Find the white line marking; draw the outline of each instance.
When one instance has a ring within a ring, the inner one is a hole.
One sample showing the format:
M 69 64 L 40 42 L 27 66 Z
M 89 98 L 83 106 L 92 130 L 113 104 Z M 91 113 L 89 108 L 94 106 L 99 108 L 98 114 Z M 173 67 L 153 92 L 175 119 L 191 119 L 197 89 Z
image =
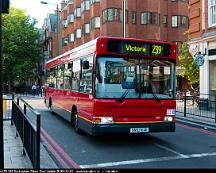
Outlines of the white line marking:
M 180 156 L 182 155 L 166 157 L 153 158 L 147 159 L 131 160 L 126 161 L 112 162 L 103 163 L 87 165 L 80 165 L 80 168 L 99 168 L 106 167 L 117 166 L 124 165 L 137 164 L 142 163 L 157 162 L 162 161 L 175 160 L 191 158 L 197 158 L 211 156 L 216 156 L 216 152 L 212 152 L 214 153 L 206 153 L 194 154 L 186 155 Z
M 187 156 L 176 151 L 162 145 L 156 143 L 152 143 L 157 146 L 158 146 L 158 147 L 173 153 L 183 158 L 187 158 Z

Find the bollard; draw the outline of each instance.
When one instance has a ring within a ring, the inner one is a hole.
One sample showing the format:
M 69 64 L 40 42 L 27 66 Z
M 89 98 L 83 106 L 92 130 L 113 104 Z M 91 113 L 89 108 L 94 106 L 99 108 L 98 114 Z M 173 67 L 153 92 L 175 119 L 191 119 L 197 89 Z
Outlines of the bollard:
M 184 94 L 184 117 L 186 117 L 186 101 L 187 103 L 186 95 L 186 91 Z
M 3 117 L 5 115 L 6 111 L 6 97 L 7 96 L 3 95 Z

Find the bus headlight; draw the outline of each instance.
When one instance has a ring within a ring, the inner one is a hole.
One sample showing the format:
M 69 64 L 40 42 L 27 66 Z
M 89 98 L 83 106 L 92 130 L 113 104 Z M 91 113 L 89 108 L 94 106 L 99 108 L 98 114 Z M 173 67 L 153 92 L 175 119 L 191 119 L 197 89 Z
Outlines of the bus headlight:
M 164 118 L 164 122 L 171 122 L 175 121 L 175 116 L 165 116 Z
M 93 117 L 92 121 L 94 122 L 92 123 L 99 124 L 110 124 L 114 123 L 113 117 Z

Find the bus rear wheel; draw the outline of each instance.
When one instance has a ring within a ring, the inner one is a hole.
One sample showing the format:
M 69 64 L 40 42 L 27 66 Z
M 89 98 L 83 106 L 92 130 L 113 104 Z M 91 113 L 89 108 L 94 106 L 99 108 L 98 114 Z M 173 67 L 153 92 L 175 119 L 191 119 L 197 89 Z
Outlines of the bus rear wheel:
M 82 132 L 82 131 L 79 127 L 79 125 L 78 114 L 76 110 L 75 112 L 72 117 L 73 117 L 73 122 L 72 120 L 73 126 L 74 128 L 77 133 L 81 134 Z
M 54 113 L 52 107 L 52 100 L 53 99 L 49 98 L 49 109 L 52 114 Z

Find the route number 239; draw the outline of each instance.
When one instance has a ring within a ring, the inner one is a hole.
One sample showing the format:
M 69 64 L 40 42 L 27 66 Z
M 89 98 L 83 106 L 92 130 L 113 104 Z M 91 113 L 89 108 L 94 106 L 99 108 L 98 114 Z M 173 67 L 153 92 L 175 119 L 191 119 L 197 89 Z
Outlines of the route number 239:
M 152 45 L 152 54 L 155 55 L 162 55 L 163 53 L 163 47 L 159 45 Z

